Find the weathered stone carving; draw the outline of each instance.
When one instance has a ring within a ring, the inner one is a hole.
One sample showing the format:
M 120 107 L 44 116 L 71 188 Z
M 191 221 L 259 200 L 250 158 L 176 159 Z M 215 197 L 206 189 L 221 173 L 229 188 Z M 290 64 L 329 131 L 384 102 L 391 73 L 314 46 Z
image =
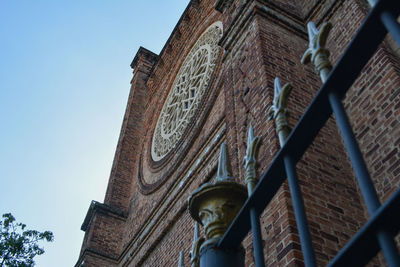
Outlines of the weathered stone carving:
M 195 44 L 187 56 L 178 73 L 168 95 L 157 122 L 153 136 L 151 150 L 151 155 L 154 161 L 158 161 L 165 157 L 175 146 L 180 139 L 190 121 L 195 113 L 208 86 L 220 51 L 218 42 L 222 36 L 222 22 L 216 22 L 209 27 L 201 36 Z

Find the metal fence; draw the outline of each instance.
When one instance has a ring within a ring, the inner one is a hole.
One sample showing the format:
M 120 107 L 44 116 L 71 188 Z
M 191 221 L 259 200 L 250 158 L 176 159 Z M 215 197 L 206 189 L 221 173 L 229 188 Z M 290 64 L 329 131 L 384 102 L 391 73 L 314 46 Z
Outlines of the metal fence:
M 251 228 L 253 235 L 255 266 L 264 266 L 264 259 L 260 226 L 259 215 L 270 202 L 287 177 L 292 198 L 304 259 L 306 266 L 316 266 L 316 260 L 307 223 L 306 215 L 296 172 L 296 164 L 311 144 L 320 130 L 332 114 L 334 114 L 353 168 L 370 217 L 366 223 L 329 264 L 329 266 L 362 266 L 369 262 L 381 249 L 388 266 L 400 266 L 400 257 L 393 237 L 400 231 L 400 190 L 396 191 L 385 203 L 381 205 L 352 130 L 341 100 L 385 37 L 387 33 L 391 34 L 394 40 L 400 45 L 400 26 L 396 19 L 400 13 L 400 0 L 380 0 L 373 7 L 362 25 L 323 85 L 315 97 L 266 171 L 262 176 L 253 193 L 247 200 L 240 212 L 218 244 L 221 249 L 227 249 L 239 246 Z

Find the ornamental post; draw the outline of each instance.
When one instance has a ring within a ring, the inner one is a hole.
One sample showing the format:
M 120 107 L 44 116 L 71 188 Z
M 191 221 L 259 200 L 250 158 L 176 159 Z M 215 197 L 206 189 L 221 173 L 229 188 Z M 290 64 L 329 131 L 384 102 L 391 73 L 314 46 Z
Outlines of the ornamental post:
M 192 262 L 192 267 L 196 266 L 207 267 L 244 267 L 244 250 L 242 246 L 230 249 L 222 249 L 217 246 L 218 242 L 222 237 L 234 219 L 247 198 L 246 187 L 236 182 L 232 176 L 230 164 L 225 142 L 221 146 L 216 181 L 206 183 L 201 186 L 192 193 L 189 198 L 189 211 L 192 218 L 204 227 L 205 237 L 205 241 L 200 244 L 196 242 L 193 249 L 192 259 L 196 259 L 195 254 L 199 250 L 199 260 Z
M 288 83 L 281 87 L 280 81 L 278 77 L 276 77 L 274 83 L 274 95 L 273 104 L 269 110 L 269 120 L 274 119 L 276 126 L 276 131 L 278 135 L 281 147 L 283 146 L 287 138 L 291 131 L 288 121 L 287 101 L 290 94 L 292 90 L 292 86 Z

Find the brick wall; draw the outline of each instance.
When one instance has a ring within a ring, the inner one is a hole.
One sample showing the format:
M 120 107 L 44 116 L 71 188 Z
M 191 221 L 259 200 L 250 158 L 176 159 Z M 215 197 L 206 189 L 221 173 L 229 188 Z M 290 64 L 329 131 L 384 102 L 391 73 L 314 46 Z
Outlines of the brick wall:
M 241 160 L 245 154 L 246 133 L 250 122 L 255 128 L 256 133 L 262 136 L 264 144 L 260 149 L 261 172 L 265 170 L 278 148 L 278 142 L 273 122 L 267 122 L 267 111 L 271 103 L 273 92 L 273 80 L 277 75 L 283 83 L 291 82 L 294 88 L 288 104 L 291 115 L 290 121 L 293 126 L 311 100 L 320 84 L 311 67 L 303 67 L 298 60 L 308 45 L 307 36 L 302 32 L 294 31 L 289 22 L 270 17 L 262 8 L 250 7 L 248 25 L 238 24 L 247 31 L 243 32 L 236 42 L 237 45 L 231 48 L 231 57 L 224 62 L 230 68 L 225 83 L 227 110 L 234 110 L 233 114 L 227 114 L 227 125 L 233 125 L 227 129 L 227 138 L 229 146 L 235 148 L 233 152 L 238 177 L 244 178 Z M 349 166 L 344 155 L 342 145 L 333 121 L 330 120 L 303 158 L 298 167 L 299 176 L 307 208 L 307 212 L 319 263 L 326 264 L 356 231 L 365 220 L 363 212 Z M 299 240 L 287 185 L 284 185 L 262 216 L 266 239 L 265 252 L 268 265 L 296 265 L 302 261 Z M 247 252 L 251 251 L 251 239 L 245 241 Z M 250 265 L 253 260 L 249 255 L 247 260 Z M 348 207 L 350 201 L 354 206 Z M 294 19 L 290 23 L 298 23 Z
M 77 265 L 84 260 L 86 266 L 177 266 L 180 250 L 185 252 L 185 265 L 189 267 L 189 252 L 192 241 L 193 221 L 187 212 L 187 200 L 191 192 L 215 176 L 219 146 L 226 141 L 232 163 L 234 177 L 244 184 L 244 172 L 242 161 L 245 154 L 248 127 L 253 124 L 256 134 L 262 137 L 259 159 L 260 164 L 259 173 L 264 172 L 279 149 L 279 144 L 273 121 L 267 121 L 267 113 L 273 98 L 273 80 L 278 76 L 282 83 L 290 82 L 294 88 L 288 102 L 290 124 L 294 126 L 321 85 L 313 67 L 300 65 L 300 58 L 309 43 L 305 25 L 310 19 L 320 24 L 324 21 L 332 21 L 334 27 L 328 41 L 332 62 L 336 62 L 369 10 L 364 0 L 334 1 L 299 1 L 291 3 L 282 0 L 266 1 L 232 1 L 219 12 L 214 9 L 215 0 L 192 0 L 189 4 L 159 56 L 141 47 L 132 64 L 134 72 L 126 111 L 104 204 L 127 213 L 123 222 L 97 213 L 92 217 L 86 233 L 80 259 Z M 325 265 L 363 224 L 368 217 L 334 119 L 330 118 L 298 164 L 297 168 L 318 264 Z M 399 186 L 400 168 L 400 133 L 399 120 L 400 96 L 399 59 L 388 44 L 384 42 L 344 100 L 345 105 L 380 196 L 384 200 Z M 164 102 L 179 69 L 192 46 L 208 26 L 219 19 L 224 25 L 221 54 L 201 108 L 185 132 L 182 140 L 164 161 L 153 163 L 149 155 L 153 130 Z M 265 258 L 268 266 L 302 266 L 303 262 L 298 234 L 288 186 L 285 182 L 261 216 Z M 250 234 L 243 242 L 246 252 L 246 266 L 254 266 L 252 240 Z

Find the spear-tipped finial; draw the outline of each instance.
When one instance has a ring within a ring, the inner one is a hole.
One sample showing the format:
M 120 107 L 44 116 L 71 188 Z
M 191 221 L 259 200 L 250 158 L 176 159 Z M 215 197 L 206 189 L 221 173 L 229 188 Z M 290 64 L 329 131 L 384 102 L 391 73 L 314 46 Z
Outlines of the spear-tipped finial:
M 279 77 L 276 77 L 274 83 L 274 94 L 273 105 L 270 107 L 269 112 L 269 119 L 276 119 L 279 113 L 287 114 L 287 100 L 291 92 L 293 87 L 290 85 L 292 84 L 286 83 L 282 88 Z
M 248 133 L 247 147 L 246 151 L 246 155 L 244 159 L 245 163 L 245 167 L 249 166 L 250 164 L 255 163 L 259 147 L 261 143 L 261 138 L 258 136 L 254 136 L 254 128 L 250 125 Z
M 288 121 L 287 114 L 288 116 L 287 107 L 287 101 L 290 94 L 292 90 L 292 86 L 287 82 L 282 88 L 280 81 L 276 76 L 274 84 L 274 97 L 273 104 L 269 110 L 269 119 L 274 119 L 276 126 L 276 130 L 278 134 L 281 146 L 283 146 L 284 143 L 291 130 Z
M 185 267 L 184 262 L 184 252 L 182 251 L 180 251 L 180 253 L 178 267 Z
M 191 267 L 199 267 L 199 259 L 200 261 L 199 255 L 200 247 L 204 241 L 204 240 L 205 239 L 200 237 L 199 226 L 198 222 L 195 221 L 194 226 L 194 235 L 191 253 Z
M 256 159 L 260 145 L 261 145 L 261 138 L 257 136 L 255 138 L 254 134 L 254 130 L 252 126 L 250 125 L 248 133 L 247 147 L 246 151 L 246 155 L 244 158 L 244 163 L 246 171 L 246 180 L 248 192 L 248 195 L 251 195 L 258 181 L 258 178 L 256 172 L 256 163 L 257 159 Z
M 192 218 L 203 226 L 205 238 L 200 238 L 193 243 L 191 267 L 199 267 L 199 254 L 200 248 L 216 245 L 222 237 L 247 198 L 246 189 L 244 186 L 234 181 L 232 176 L 225 142 L 221 146 L 216 181 L 204 183 L 191 194 L 188 201 L 189 212 Z M 196 224 L 194 238 L 198 236 Z
M 220 151 L 220 155 L 218 165 L 217 177 L 217 181 L 234 180 L 232 176 L 231 166 L 229 160 L 228 154 L 227 153 L 226 144 L 224 143 L 222 143 Z
M 329 59 L 330 52 L 325 47 L 330 31 L 332 28 L 332 24 L 328 22 L 327 23 L 323 23 L 319 30 L 318 30 L 313 22 L 308 22 L 307 26 L 309 38 L 309 48 L 306 50 L 301 59 L 301 63 L 304 64 L 311 62 L 315 65 L 316 70 L 320 76 L 324 83 L 332 66 Z
M 332 24 L 328 22 L 327 23 L 323 23 L 319 30 L 318 30 L 313 22 L 309 22 L 307 25 L 309 40 L 309 47 L 305 52 L 302 57 L 301 62 L 304 64 L 306 64 L 313 60 L 316 55 L 317 54 L 315 53 L 320 51 L 318 50 L 325 49 L 325 45 L 327 41 L 328 36 L 332 28 Z M 329 50 L 328 52 L 327 50 L 328 54 L 329 56 Z

